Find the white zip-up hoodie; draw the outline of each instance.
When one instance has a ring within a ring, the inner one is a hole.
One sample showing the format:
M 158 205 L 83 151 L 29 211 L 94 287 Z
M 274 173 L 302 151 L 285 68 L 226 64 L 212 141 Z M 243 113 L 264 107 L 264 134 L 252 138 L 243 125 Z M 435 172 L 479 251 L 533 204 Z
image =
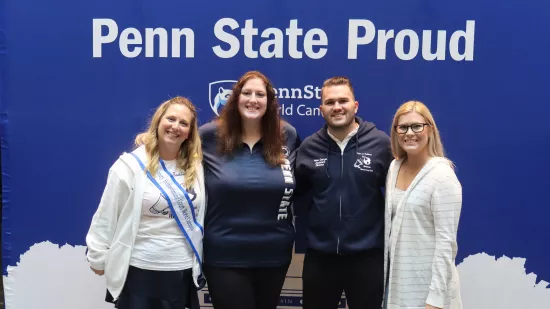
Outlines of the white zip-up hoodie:
M 148 178 L 146 174 L 141 168 L 137 160 L 130 153 L 123 153 L 110 169 L 106 185 L 98 208 L 92 219 L 90 228 L 86 237 L 87 249 L 87 256 L 90 266 L 97 270 L 104 270 L 107 288 L 115 300 L 119 297 L 125 283 L 134 242 L 139 228 L 143 195 Z M 197 178 L 201 193 L 205 195 L 198 206 L 197 222 L 203 226 L 206 207 L 206 194 L 204 184 L 204 175 L 203 166 L 199 163 L 197 170 Z M 193 278 L 195 285 L 199 287 L 198 278 L 202 271 L 197 257 L 193 254 Z M 133 151 L 142 161 L 146 165 L 148 161 L 145 151 L 146 147 L 142 146 Z M 196 248 L 202 260 L 202 241 Z

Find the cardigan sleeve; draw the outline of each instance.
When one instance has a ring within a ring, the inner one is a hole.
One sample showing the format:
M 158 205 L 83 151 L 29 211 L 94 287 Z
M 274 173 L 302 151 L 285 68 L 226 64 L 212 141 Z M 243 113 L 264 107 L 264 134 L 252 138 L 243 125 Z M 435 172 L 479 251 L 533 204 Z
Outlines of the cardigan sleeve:
M 446 173 L 435 182 L 435 190 L 432 196 L 431 203 L 431 210 L 434 218 L 435 236 L 436 241 L 435 246 L 434 258 L 432 264 L 432 276 L 426 303 L 435 307 L 443 308 L 450 280 L 451 280 L 457 251 L 457 233 L 459 220 L 462 204 L 462 187 L 451 168 L 449 167 Z

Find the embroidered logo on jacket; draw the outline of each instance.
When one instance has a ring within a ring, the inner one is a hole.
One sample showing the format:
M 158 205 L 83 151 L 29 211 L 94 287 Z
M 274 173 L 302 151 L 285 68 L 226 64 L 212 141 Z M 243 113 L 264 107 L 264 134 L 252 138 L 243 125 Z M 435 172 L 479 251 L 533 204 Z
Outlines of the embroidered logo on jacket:
M 313 160 L 315 165 L 315 167 L 321 167 L 325 166 L 325 164 L 327 160 L 327 158 L 318 158 L 320 159 L 315 159 Z
M 371 154 L 369 153 L 357 153 L 358 157 L 358 158 L 354 164 L 354 167 L 360 170 L 364 171 L 373 172 L 373 170 L 371 166 Z

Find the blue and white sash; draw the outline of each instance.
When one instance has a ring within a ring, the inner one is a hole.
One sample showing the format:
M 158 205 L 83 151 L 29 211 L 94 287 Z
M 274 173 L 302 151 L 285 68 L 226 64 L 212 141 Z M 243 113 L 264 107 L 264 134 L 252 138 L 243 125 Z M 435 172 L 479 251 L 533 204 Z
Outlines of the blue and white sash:
M 152 176 L 143 163 L 136 154 L 130 152 L 138 162 L 141 167 L 146 173 L 149 179 L 159 190 L 166 200 L 177 223 L 192 249 L 202 271 L 202 261 L 200 251 L 202 252 L 202 240 L 204 232 L 202 227 L 197 221 L 193 204 L 191 199 L 186 191 L 176 180 L 172 174 L 166 168 L 164 162 L 160 159 L 160 164 L 162 168 L 158 170 L 156 178 Z

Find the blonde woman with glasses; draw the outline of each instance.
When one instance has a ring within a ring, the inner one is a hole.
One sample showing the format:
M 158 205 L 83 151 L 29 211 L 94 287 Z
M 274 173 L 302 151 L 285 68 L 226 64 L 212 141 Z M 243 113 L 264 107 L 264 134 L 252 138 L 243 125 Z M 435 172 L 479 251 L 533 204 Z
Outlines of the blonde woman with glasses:
M 400 106 L 394 117 L 391 130 L 391 146 L 394 159 L 388 171 L 386 191 L 385 235 L 385 295 L 384 306 L 388 309 L 461 309 L 460 285 L 455 260 L 457 252 L 457 232 L 462 203 L 462 190 L 461 185 L 455 174 L 453 164 L 445 156 L 439 132 L 434 119 L 426 105 L 417 101 L 409 101 Z

